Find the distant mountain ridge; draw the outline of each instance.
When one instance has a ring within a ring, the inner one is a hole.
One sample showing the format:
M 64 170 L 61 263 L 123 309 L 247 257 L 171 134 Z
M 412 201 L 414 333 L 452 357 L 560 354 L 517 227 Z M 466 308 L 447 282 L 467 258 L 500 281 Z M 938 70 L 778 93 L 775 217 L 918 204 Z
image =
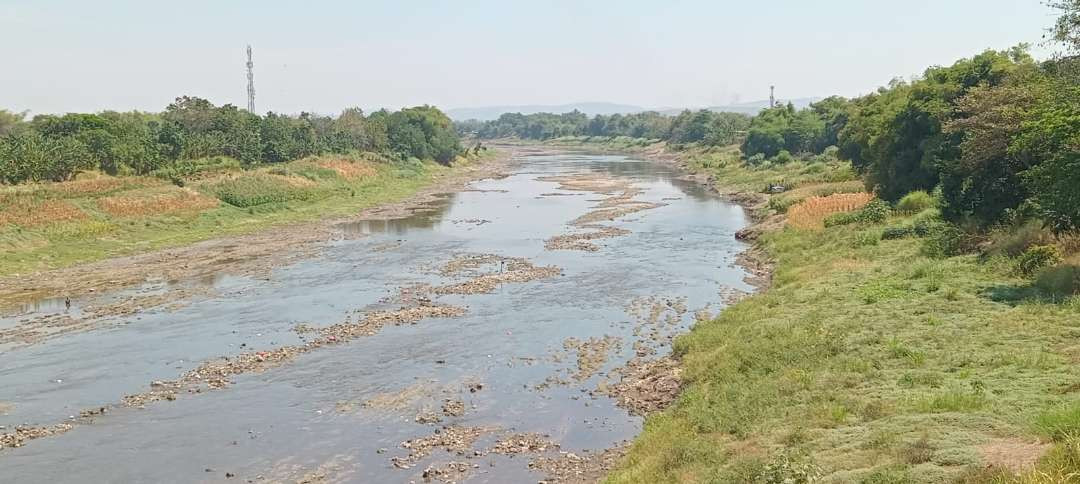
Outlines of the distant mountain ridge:
M 457 121 L 474 120 L 486 121 L 493 120 L 506 113 L 519 113 L 523 114 L 550 113 L 558 114 L 571 112 L 576 110 L 590 116 L 620 114 L 630 114 L 648 111 L 657 111 L 664 114 L 675 115 L 687 109 L 693 110 L 704 109 L 716 112 L 733 112 L 754 115 L 769 106 L 769 100 L 759 100 L 750 102 L 702 108 L 646 108 L 641 106 L 602 102 L 587 102 L 556 105 L 520 105 L 492 106 L 457 108 L 446 109 L 445 113 L 452 119 Z M 783 103 L 791 102 L 796 108 L 803 108 L 821 99 L 812 97 L 777 101 Z

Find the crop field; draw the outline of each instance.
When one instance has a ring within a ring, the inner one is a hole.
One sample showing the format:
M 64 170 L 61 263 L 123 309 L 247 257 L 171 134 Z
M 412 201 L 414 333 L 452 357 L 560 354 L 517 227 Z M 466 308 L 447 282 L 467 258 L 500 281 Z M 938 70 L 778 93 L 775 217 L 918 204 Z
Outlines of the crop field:
M 853 212 L 864 207 L 874 198 L 874 194 L 864 193 L 839 193 L 826 196 L 816 196 L 808 198 L 791 207 L 788 211 L 788 223 L 795 227 L 807 229 L 818 228 L 823 228 L 825 218 L 832 214 Z

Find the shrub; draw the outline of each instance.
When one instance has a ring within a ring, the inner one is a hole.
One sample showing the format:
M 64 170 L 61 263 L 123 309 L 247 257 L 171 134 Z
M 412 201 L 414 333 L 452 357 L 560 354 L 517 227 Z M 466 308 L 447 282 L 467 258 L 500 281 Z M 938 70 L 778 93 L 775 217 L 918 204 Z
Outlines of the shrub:
M 839 213 L 830 215 L 823 220 L 824 227 L 830 227 L 853 224 L 857 222 L 859 213 L 857 212 L 848 212 L 846 213 Z
M 858 222 L 864 224 L 879 223 L 884 222 L 889 215 L 890 211 L 889 205 L 885 202 L 879 199 L 874 199 L 865 206 L 859 213 Z
M 1046 246 L 1031 247 L 1022 254 L 1018 262 L 1018 267 L 1021 273 L 1027 275 L 1031 275 L 1044 268 L 1061 263 L 1063 260 L 1059 250 L 1054 246 Z
M 261 173 L 254 173 L 219 181 L 205 187 L 205 189 L 224 202 L 237 207 L 251 207 L 268 203 L 283 202 L 291 200 L 309 200 L 315 197 L 316 192 L 303 184 L 313 184 L 308 179 L 299 177 L 287 177 Z
M 1042 291 L 1047 294 L 1059 297 L 1065 297 L 1080 294 L 1080 266 L 1069 264 L 1048 268 L 1043 270 L 1036 279 L 1035 286 Z
M 914 234 L 914 230 L 912 226 L 901 226 L 899 227 L 887 227 L 882 233 L 882 240 L 893 240 L 905 238 Z
M 866 204 L 861 210 L 854 212 L 837 214 L 827 217 L 824 221 L 825 227 L 854 224 L 854 223 L 867 224 L 881 223 L 889 216 L 890 209 L 887 203 L 877 199 L 873 199 Z
M 1043 222 L 1036 220 L 1031 220 L 1019 225 L 1008 225 L 997 228 L 989 236 L 990 240 L 986 252 L 991 255 L 1005 255 L 1011 257 L 1021 256 L 1030 247 L 1041 245 L 1049 245 L 1054 239 L 1052 232 L 1044 226 Z
M 793 162 L 795 159 L 789 151 L 785 150 L 781 150 L 774 159 L 775 162 L 779 164 L 787 164 Z
M 954 225 L 948 224 L 943 224 L 933 229 L 924 243 L 922 250 L 925 255 L 938 258 L 951 257 L 971 253 L 977 250 L 979 239 L 978 237 L 965 231 Z
M 917 190 L 906 195 L 897 203 L 896 208 L 898 212 L 911 214 L 921 212 L 935 205 L 935 200 L 930 194 L 922 190 Z

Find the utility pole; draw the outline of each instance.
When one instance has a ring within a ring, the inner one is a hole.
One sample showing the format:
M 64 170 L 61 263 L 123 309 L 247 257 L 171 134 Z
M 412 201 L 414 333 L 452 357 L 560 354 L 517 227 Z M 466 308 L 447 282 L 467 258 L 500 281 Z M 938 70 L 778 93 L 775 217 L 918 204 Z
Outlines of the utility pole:
M 775 107 L 775 86 L 773 85 L 774 86 L 770 86 L 770 90 L 769 107 L 771 108 Z M 249 49 L 249 58 L 250 56 L 250 47 Z M 250 65 L 250 60 L 249 62 L 249 67 Z M 249 79 L 250 77 L 250 72 L 249 74 Z
M 254 114 L 255 112 L 255 96 L 253 68 L 252 53 L 252 49 L 250 45 L 248 45 L 246 50 L 247 56 L 247 61 L 246 65 L 247 69 L 247 107 L 248 111 Z

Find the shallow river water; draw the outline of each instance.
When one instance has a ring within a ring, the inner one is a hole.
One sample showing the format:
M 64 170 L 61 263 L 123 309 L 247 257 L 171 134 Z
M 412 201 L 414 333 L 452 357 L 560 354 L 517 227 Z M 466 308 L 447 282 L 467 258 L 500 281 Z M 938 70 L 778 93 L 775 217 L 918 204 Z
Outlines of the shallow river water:
M 719 311 L 729 291 L 751 291 L 734 259 L 744 247 L 733 235 L 747 223 L 743 211 L 684 179 L 674 167 L 620 156 L 551 153 L 521 157 L 505 178 L 472 182 L 468 190 L 446 196 L 430 209 L 400 220 L 355 222 L 340 226 L 344 235 L 307 260 L 275 268 L 267 277 L 239 277 L 223 274 L 170 283 L 206 286 L 209 291 L 188 301 L 115 317 L 102 326 L 26 346 L 0 350 L 0 434 L 25 424 L 41 426 L 61 423 L 85 409 L 109 406 L 109 412 L 62 434 L 28 441 L 20 448 L 0 449 L 0 482 L 246 482 L 295 481 L 314 474 L 330 482 L 422 482 L 426 466 L 454 461 L 468 462 L 465 482 L 536 482 L 544 475 L 529 468 L 530 455 L 456 455 L 437 448 L 401 470 L 390 460 L 410 453 L 400 445 L 449 425 L 492 428 L 473 445 L 479 449 L 510 433 L 538 433 L 568 452 L 606 449 L 636 436 L 643 421 L 595 390 L 635 354 L 635 339 L 646 337 L 642 320 L 657 311 L 660 338 L 652 341 L 661 355 L 670 350 L 663 337 L 688 330 L 698 310 Z M 465 307 L 463 317 L 423 319 L 415 324 L 383 327 L 377 334 L 314 350 L 266 371 L 237 375 L 229 387 L 129 408 L 119 404 L 122 396 L 147 391 L 152 381 L 174 379 L 207 359 L 301 343 L 298 323 L 319 329 L 371 310 L 394 308 L 399 290 L 417 284 L 447 282 L 437 268 L 463 253 L 525 258 L 535 266 L 558 266 L 560 276 L 500 285 L 492 293 L 437 296 L 437 303 Z M 544 240 L 579 230 L 566 224 L 595 208 L 603 194 L 561 189 L 559 183 L 538 178 L 583 174 L 608 176 L 642 189 L 633 199 L 665 204 L 602 222 L 630 233 L 594 241 L 599 251 L 547 250 Z M 577 353 L 565 342 L 605 338 L 613 343 L 597 372 L 579 372 Z M 65 309 L 52 301 L 24 308 L 25 314 L 0 319 L 0 327 L 18 325 L 21 318 Z M 463 401 L 463 416 L 443 415 L 438 411 L 446 399 Z M 417 414 L 438 413 L 441 423 L 417 423 Z M 135 289 L 144 293 L 169 289 L 162 283 Z

